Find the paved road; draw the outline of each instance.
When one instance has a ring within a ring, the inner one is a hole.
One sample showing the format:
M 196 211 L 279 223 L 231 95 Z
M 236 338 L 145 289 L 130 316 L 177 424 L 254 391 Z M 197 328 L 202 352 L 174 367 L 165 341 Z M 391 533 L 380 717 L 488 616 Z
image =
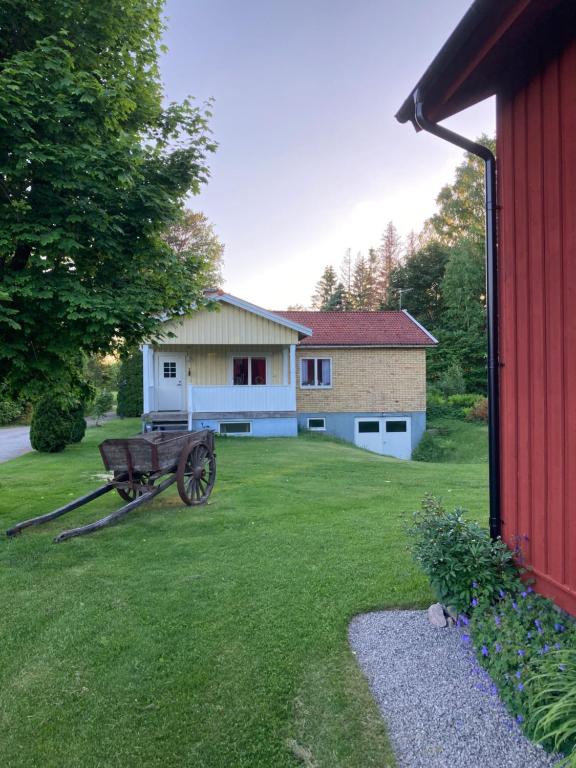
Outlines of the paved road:
M 32 450 L 30 443 L 29 436 L 30 427 L 26 426 L 13 427 L 0 428 L 0 463 L 21 455 Z

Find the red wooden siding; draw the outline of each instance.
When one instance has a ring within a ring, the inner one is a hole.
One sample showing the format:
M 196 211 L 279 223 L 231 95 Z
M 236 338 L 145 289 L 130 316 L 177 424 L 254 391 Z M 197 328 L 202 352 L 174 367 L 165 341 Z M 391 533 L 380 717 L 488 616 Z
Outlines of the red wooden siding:
M 576 614 L 576 40 L 526 85 L 498 96 L 498 158 L 500 217 L 500 312 L 502 495 L 503 537 L 513 547 L 520 536 L 527 561 L 533 566 L 538 590 L 555 599 L 562 607 Z

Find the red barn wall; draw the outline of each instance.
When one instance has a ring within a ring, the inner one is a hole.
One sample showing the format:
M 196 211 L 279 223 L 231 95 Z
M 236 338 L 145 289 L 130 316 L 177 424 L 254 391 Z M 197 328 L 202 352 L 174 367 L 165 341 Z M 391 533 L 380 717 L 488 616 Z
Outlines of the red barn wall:
M 534 571 L 537 589 L 576 615 L 576 40 L 557 58 L 547 62 L 529 82 L 497 97 L 500 272 L 499 284 L 501 385 L 501 473 L 503 537 L 512 547 L 521 536 L 523 550 Z

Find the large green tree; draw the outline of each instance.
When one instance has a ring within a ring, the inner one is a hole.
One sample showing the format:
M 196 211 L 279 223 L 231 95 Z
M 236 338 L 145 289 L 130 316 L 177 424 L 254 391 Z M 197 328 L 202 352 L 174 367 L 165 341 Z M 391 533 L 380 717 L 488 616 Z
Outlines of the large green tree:
M 425 231 L 430 238 L 448 245 L 454 245 L 463 240 L 484 244 L 485 234 L 485 202 L 484 161 L 469 153 L 465 153 L 465 160 L 457 167 L 453 183 L 445 185 L 441 190 L 436 200 L 438 211 L 426 222 Z M 477 141 L 495 151 L 495 139 L 482 135 Z
M 158 69 L 158 46 L 162 28 L 162 0 L 4 0 L 0 8 L 0 374 L 10 390 L 34 397 L 47 388 L 68 388 L 78 381 L 82 353 L 104 353 L 133 346 L 156 331 L 161 317 L 169 317 L 202 300 L 202 260 L 180 259 L 165 240 L 165 232 L 179 216 L 187 193 L 196 193 L 208 176 L 206 157 L 214 148 L 207 126 L 208 112 L 189 103 L 164 105 Z
M 194 265 L 201 265 L 203 269 L 203 276 L 210 287 L 215 288 L 220 287 L 223 281 L 223 262 L 224 246 L 220 241 L 214 231 L 213 226 L 203 213 L 185 210 L 180 218 L 168 230 L 165 237 L 171 249 L 183 259 L 191 259 Z
M 332 266 L 327 265 L 324 270 L 320 279 L 316 284 L 314 293 L 311 302 L 314 310 L 325 311 L 327 310 L 331 302 L 338 283 L 336 272 Z

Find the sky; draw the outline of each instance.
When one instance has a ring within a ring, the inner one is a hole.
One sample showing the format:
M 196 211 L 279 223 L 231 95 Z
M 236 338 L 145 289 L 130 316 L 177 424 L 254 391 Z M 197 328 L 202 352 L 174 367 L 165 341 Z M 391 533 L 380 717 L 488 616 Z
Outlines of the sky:
M 260 306 L 279 310 L 295 304 L 309 306 L 315 284 L 328 263 L 338 268 L 348 247 L 354 255 L 378 244 L 388 221 L 393 221 L 402 236 L 418 230 L 435 209 L 435 198 L 443 185 L 450 182 L 464 154 L 453 145 L 397 122 L 393 116 L 468 8 L 470 0 L 212 0 L 167 0 L 165 44 L 169 50 L 160 59 L 166 98 L 175 102 L 192 95 L 198 103 L 214 98 L 211 127 L 219 148 L 209 159 L 211 179 L 199 195 L 190 199 L 187 207 L 206 213 L 225 248 L 224 290 Z M 494 102 L 489 100 L 447 120 L 445 124 L 472 139 L 495 130 Z

